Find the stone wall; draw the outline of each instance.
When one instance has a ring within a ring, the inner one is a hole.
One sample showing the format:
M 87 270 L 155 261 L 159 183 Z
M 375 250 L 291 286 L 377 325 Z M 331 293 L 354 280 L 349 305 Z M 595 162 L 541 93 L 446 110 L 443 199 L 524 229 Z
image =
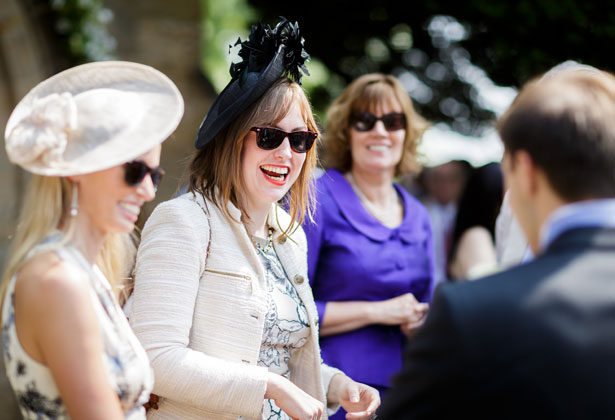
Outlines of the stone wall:
M 0 125 L 3 136 L 5 126 L 11 111 L 17 101 L 27 93 L 29 89 L 49 74 L 50 68 L 44 57 L 39 35 L 24 12 L 19 0 L 1 0 L 0 5 Z M 2 149 L 0 153 L 0 214 L 0 261 L 4 262 L 8 245 L 8 240 L 13 231 L 21 197 L 27 177 L 24 171 L 8 162 L 6 154 Z M 0 359 L 0 409 L 1 417 L 8 420 L 21 418 L 4 372 L 4 363 Z
M 192 154 L 195 135 L 202 118 L 209 107 L 215 95 L 211 86 L 198 69 L 199 56 L 200 16 L 198 0 L 177 0 L 170 2 L 166 0 L 104 0 L 105 6 L 113 11 L 114 19 L 109 29 L 117 41 L 117 59 L 140 62 L 157 68 L 174 80 L 183 94 L 186 106 L 185 116 L 175 134 L 163 145 L 162 162 L 166 174 L 155 201 L 143 209 L 140 221 L 141 225 L 157 203 L 170 198 L 175 194 L 188 157 Z M 54 57 L 49 56 L 44 37 L 33 23 L 32 10 L 25 5 L 23 0 L 0 0 L 0 126 L 3 134 L 7 119 L 16 103 L 36 84 L 50 75 L 57 66 Z M 0 150 L 0 260 L 2 269 L 10 236 L 13 232 L 20 201 L 28 176 L 21 170 L 8 162 L 4 150 Z M 20 418 L 0 361 L 0 419 L 11 420 Z

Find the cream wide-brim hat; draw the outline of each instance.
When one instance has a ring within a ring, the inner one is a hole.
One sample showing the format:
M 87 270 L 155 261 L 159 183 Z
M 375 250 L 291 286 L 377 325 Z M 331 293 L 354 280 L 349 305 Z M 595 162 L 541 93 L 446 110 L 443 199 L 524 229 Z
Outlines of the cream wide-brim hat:
M 22 99 L 13 111 L 8 121 L 5 132 L 5 146 L 10 161 L 35 174 L 50 176 L 67 176 L 89 173 L 110 168 L 130 161 L 147 152 L 168 138 L 178 126 L 184 112 L 184 103 L 180 91 L 169 78 L 154 68 L 136 63 L 116 61 L 105 61 L 85 64 L 63 71 L 38 84 Z

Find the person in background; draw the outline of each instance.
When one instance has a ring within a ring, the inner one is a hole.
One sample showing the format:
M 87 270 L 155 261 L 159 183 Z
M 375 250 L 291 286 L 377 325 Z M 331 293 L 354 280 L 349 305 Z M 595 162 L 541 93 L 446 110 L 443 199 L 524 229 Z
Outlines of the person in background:
M 424 185 L 425 195 L 421 200 L 429 212 L 433 235 L 435 266 L 434 290 L 438 284 L 448 280 L 448 263 L 453 231 L 458 208 L 458 203 L 472 168 L 465 160 L 453 160 L 442 164 L 426 168 L 421 172 L 420 179 Z
M 353 81 L 333 103 L 329 111 L 324 145 L 326 172 L 316 181 L 317 203 L 313 221 L 304 222 L 308 245 L 308 270 L 318 309 L 322 352 L 325 363 L 337 367 L 356 379 L 384 392 L 390 386 L 390 376 L 401 367 L 401 353 L 406 341 L 421 325 L 428 308 L 433 286 L 433 245 L 428 213 L 422 204 L 393 182 L 394 176 L 410 171 L 415 165 L 416 147 L 427 124 L 414 110 L 409 96 L 395 77 L 382 74 L 367 74 Z M 342 411 L 333 418 L 344 419 Z
M 378 413 L 381 420 L 432 419 L 466 416 L 476 419 L 612 419 L 615 412 L 613 389 L 615 349 L 615 162 L 615 76 L 592 68 L 566 70 L 527 83 L 497 125 L 505 150 L 502 163 L 511 207 L 524 232 L 535 258 L 511 269 L 476 281 L 443 285 L 438 289 L 425 324 L 406 351 L 404 367 Z
M 522 229 L 512 210 L 509 200 L 510 193 L 506 191 L 503 198 L 501 208 L 496 220 L 495 229 L 495 244 L 496 264 L 501 269 L 507 269 L 524 262 L 528 261 L 533 257 Z
M 495 242 L 495 230 L 496 220 L 502 203 L 503 191 L 503 180 L 501 168 L 499 163 L 490 163 L 473 170 L 463 191 L 454 225 L 448 267 L 451 278 L 456 280 L 471 279 L 479 277 L 497 269 Z
M 284 20 L 274 28 L 256 24 L 239 51 L 242 61 L 231 66 L 231 81 L 214 102 L 198 131 L 195 154 L 189 166 L 189 193 L 158 205 L 145 225 L 137 257 L 130 322 L 149 355 L 156 375 L 155 392 L 159 397 L 158 410 L 150 410 L 150 419 L 266 420 L 324 420 L 341 405 L 349 412 L 348 419 L 369 419 L 380 403 L 377 391 L 322 363 L 318 339 L 318 316 L 307 278 L 307 244 L 300 222 L 310 217 L 311 201 L 309 186 L 315 165 L 318 130 L 308 101 L 300 85 L 307 58 L 297 24 Z M 290 215 L 277 203 L 286 196 Z
M 7 375 L 25 419 L 145 419 L 143 405 L 147 401 L 153 384 L 153 377 L 147 356 L 131 330 L 111 288 L 125 272 L 127 234 L 133 230 L 142 205 L 153 199 L 163 172 L 159 167 L 161 144 L 176 128 L 183 114 L 183 100 L 176 86 L 163 74 L 148 66 L 126 62 L 98 62 L 71 68 L 40 83 L 23 98 L 10 116 L 5 133 L 6 150 L 10 161 L 32 173 L 3 279 L 2 292 L 2 344 Z

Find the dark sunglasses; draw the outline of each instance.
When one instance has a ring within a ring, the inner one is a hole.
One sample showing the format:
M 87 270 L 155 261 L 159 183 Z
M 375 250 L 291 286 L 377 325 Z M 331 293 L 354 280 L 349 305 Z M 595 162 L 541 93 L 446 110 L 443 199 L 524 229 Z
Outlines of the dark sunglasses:
M 136 186 L 140 184 L 146 176 L 148 174 L 150 174 L 151 179 L 156 191 L 164 174 L 164 170 L 160 167 L 156 168 L 152 168 L 140 160 L 135 160 L 124 164 L 125 175 L 124 178 L 127 185 L 132 186 Z
M 378 117 L 369 112 L 362 112 L 358 113 L 353 113 L 350 118 L 350 122 L 357 131 L 364 132 L 371 131 L 378 120 L 382 121 L 386 130 L 389 131 L 395 131 L 407 128 L 406 127 L 406 117 L 404 113 L 388 113 Z
M 280 146 L 286 137 L 288 137 L 291 149 L 297 153 L 306 153 L 312 146 L 319 133 L 308 130 L 302 131 L 297 131 L 289 133 L 276 128 L 266 127 L 254 127 L 250 130 L 257 133 L 257 146 L 264 150 L 273 150 Z

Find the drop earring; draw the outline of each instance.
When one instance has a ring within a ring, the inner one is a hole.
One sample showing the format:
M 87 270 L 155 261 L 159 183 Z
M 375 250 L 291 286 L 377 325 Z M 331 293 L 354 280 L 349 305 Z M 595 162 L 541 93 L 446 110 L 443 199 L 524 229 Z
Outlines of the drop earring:
M 72 189 L 72 197 L 70 211 L 70 215 L 73 217 L 77 216 L 78 212 L 78 187 L 76 182 L 73 182 Z

